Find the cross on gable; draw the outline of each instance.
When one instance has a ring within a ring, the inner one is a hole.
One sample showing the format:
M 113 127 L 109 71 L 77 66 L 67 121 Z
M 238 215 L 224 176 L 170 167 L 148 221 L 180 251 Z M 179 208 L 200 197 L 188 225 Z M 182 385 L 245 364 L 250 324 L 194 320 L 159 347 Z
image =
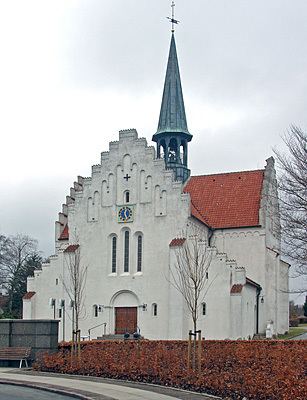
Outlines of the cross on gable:
M 124 175 L 124 179 L 128 182 L 128 181 L 131 177 L 131 175 L 130 177 L 127 173 L 125 177 Z

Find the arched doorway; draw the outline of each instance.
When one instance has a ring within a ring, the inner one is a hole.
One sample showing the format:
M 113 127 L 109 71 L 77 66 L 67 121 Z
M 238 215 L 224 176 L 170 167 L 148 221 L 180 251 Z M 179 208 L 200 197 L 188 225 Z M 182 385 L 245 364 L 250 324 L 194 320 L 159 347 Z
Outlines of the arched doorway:
M 137 331 L 138 323 L 138 308 L 139 302 L 137 296 L 133 292 L 129 291 L 122 291 L 117 293 L 113 296 L 112 300 L 114 311 L 114 334 L 123 334 L 127 332 L 131 334 Z

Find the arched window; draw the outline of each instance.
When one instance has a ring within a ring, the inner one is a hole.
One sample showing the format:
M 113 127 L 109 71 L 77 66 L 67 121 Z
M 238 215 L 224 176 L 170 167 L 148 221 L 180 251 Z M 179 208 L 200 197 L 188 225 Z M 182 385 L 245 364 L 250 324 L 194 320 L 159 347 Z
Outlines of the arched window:
M 158 308 L 156 303 L 153 303 L 152 306 L 152 314 L 153 316 L 157 316 Z
M 138 235 L 137 238 L 137 272 L 141 272 L 142 270 L 142 255 L 143 239 L 141 235 Z
M 124 199 L 125 203 L 129 203 L 130 201 L 130 192 L 129 191 L 125 191 L 124 195 Z
M 118 237 L 114 236 L 112 238 L 112 273 L 116 273 L 116 267 L 117 245 L 117 238 Z
M 124 234 L 124 272 L 129 272 L 129 244 L 130 238 L 129 231 L 125 231 Z
M 93 315 L 94 317 L 98 317 L 98 307 L 95 303 L 95 305 L 93 305 Z

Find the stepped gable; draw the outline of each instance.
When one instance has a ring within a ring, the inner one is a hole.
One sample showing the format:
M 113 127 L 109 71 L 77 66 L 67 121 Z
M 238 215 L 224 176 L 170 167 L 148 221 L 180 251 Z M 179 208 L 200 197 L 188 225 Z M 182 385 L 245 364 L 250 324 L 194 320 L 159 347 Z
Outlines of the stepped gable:
M 264 170 L 255 170 L 251 171 L 246 171 L 196 176 L 192 176 L 184 188 L 184 192 L 190 194 L 191 200 L 191 214 L 196 218 L 205 224 L 213 228 L 233 228 L 255 226 L 259 226 L 259 213 L 264 174 Z

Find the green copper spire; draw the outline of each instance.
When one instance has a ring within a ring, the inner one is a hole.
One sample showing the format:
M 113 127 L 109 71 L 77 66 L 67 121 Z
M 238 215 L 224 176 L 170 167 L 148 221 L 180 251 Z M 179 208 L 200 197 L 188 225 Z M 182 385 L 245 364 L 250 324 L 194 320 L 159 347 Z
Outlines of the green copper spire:
M 152 140 L 157 143 L 157 158 L 163 158 L 167 169 L 173 169 L 175 180 L 185 182 L 188 178 L 190 174 L 188 167 L 188 142 L 191 142 L 192 136 L 188 131 L 181 83 L 174 33 L 172 28 L 172 34 L 168 62 L 166 74 L 162 101 L 160 114 L 157 132 L 153 135 Z M 172 25 L 179 22 L 173 18 L 171 18 Z
M 190 135 L 188 130 L 185 111 L 181 82 L 175 40 L 173 32 L 172 34 L 169 55 L 165 81 L 162 101 L 160 114 L 157 132 L 154 136 L 164 133 L 181 133 Z M 153 138 L 154 142 L 155 138 Z

